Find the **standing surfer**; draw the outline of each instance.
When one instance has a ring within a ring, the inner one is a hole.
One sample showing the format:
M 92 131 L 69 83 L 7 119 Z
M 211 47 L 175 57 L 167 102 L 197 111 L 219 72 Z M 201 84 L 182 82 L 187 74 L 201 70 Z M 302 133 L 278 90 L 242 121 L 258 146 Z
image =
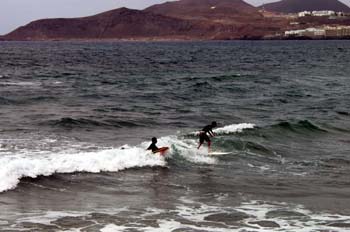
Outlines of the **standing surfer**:
M 197 149 L 199 149 L 204 142 L 205 140 L 208 144 L 208 151 L 210 151 L 211 141 L 209 137 L 209 136 L 214 137 L 215 135 L 213 131 L 213 127 L 214 129 L 217 125 L 218 124 L 214 121 L 209 125 L 205 126 L 199 133 L 199 145 Z

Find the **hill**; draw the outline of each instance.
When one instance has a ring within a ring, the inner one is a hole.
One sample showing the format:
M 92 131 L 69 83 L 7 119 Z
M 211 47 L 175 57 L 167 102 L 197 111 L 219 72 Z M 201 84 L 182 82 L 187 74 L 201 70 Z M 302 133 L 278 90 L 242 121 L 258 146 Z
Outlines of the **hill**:
M 167 37 L 178 37 L 187 36 L 200 37 L 199 31 L 205 31 L 208 26 L 181 19 L 178 19 L 137 10 L 132 10 L 125 8 L 121 8 L 89 17 L 66 19 L 62 18 L 56 19 L 45 19 L 32 22 L 25 26 L 19 28 L 3 37 L 8 40 L 33 40 L 88 39 L 129 39 Z
M 158 40 L 177 39 L 194 40 L 203 39 L 208 40 L 227 39 L 260 38 L 268 34 L 273 34 L 281 29 L 280 22 L 272 22 L 266 19 L 259 13 L 258 9 L 240 0 L 182 0 L 178 1 L 161 4 L 143 10 L 134 10 L 123 8 L 113 10 L 92 16 L 79 18 L 70 18 L 44 19 L 35 21 L 23 26 L 4 36 L 3 39 L 8 40 L 90 40 L 113 39 L 142 40 Z
M 182 0 L 180 1 L 168 2 L 161 4 L 155 5 L 148 8 L 144 11 L 151 12 L 157 14 L 166 15 L 172 17 L 195 20 L 212 19 L 210 20 L 235 19 L 258 18 L 262 18 L 262 16 L 259 12 L 257 8 L 252 6 L 241 0 Z
M 180 0 L 154 5 L 145 9 L 146 12 L 150 12 L 156 14 L 165 15 L 170 17 L 200 22 L 203 24 L 215 23 L 220 25 L 220 29 L 216 27 L 212 29 L 216 31 L 216 36 L 213 38 L 220 39 L 254 38 L 264 37 L 266 35 L 274 34 L 279 31 L 288 24 L 285 19 L 268 19 L 264 17 L 259 8 L 257 8 L 249 4 L 242 0 Z
M 348 6 L 337 0 L 282 0 L 282 1 L 266 4 L 265 4 L 259 7 L 262 8 L 268 11 L 284 13 L 295 13 L 303 11 L 307 11 L 328 10 L 332 10 L 336 12 L 350 12 L 350 8 Z

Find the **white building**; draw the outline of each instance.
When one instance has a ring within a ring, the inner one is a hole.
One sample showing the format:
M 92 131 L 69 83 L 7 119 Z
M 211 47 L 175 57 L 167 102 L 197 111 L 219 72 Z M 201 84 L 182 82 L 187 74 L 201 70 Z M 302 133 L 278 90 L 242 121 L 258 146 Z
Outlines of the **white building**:
M 314 37 L 318 37 L 325 36 L 326 34 L 326 30 L 322 28 L 306 28 L 308 29 L 296 30 L 286 31 L 285 34 L 285 36 L 299 36 Z
M 312 15 L 315 16 L 332 16 L 336 14 L 335 11 L 325 10 L 321 11 L 312 11 Z
M 302 11 L 304 12 L 299 12 L 298 15 L 300 17 L 310 16 L 313 14 L 309 11 Z
M 285 36 L 300 36 L 301 34 L 304 30 L 293 30 L 289 31 L 285 31 Z
M 318 17 L 325 16 L 333 16 L 337 14 L 335 13 L 337 12 L 328 10 L 324 10 L 322 11 L 303 11 L 298 13 L 298 17 L 313 16 L 320 16 Z
M 306 32 L 310 34 L 308 35 L 319 36 L 325 36 L 326 32 L 325 29 L 313 28 L 308 28 L 307 27 Z

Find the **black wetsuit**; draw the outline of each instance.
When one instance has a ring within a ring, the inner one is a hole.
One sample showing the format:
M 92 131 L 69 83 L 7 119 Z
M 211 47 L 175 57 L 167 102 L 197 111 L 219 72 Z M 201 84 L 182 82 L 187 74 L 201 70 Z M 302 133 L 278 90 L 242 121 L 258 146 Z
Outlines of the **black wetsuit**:
M 157 144 L 153 143 L 146 149 L 148 150 L 152 150 L 152 152 L 155 152 L 160 149 L 155 145 Z
M 210 137 L 209 139 L 208 133 L 213 133 L 213 127 L 212 125 L 208 125 L 204 127 L 201 131 L 199 136 L 200 138 L 200 143 L 201 143 L 205 142 L 203 141 L 210 142 Z

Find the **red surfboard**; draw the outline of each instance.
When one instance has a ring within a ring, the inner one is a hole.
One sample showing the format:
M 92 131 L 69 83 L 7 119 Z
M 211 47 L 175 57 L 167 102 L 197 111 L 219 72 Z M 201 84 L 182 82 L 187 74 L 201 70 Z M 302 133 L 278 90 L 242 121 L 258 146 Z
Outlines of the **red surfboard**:
M 162 147 L 157 150 L 152 153 L 156 153 L 154 154 L 158 153 L 163 156 L 164 156 L 167 150 L 169 150 L 169 147 Z

